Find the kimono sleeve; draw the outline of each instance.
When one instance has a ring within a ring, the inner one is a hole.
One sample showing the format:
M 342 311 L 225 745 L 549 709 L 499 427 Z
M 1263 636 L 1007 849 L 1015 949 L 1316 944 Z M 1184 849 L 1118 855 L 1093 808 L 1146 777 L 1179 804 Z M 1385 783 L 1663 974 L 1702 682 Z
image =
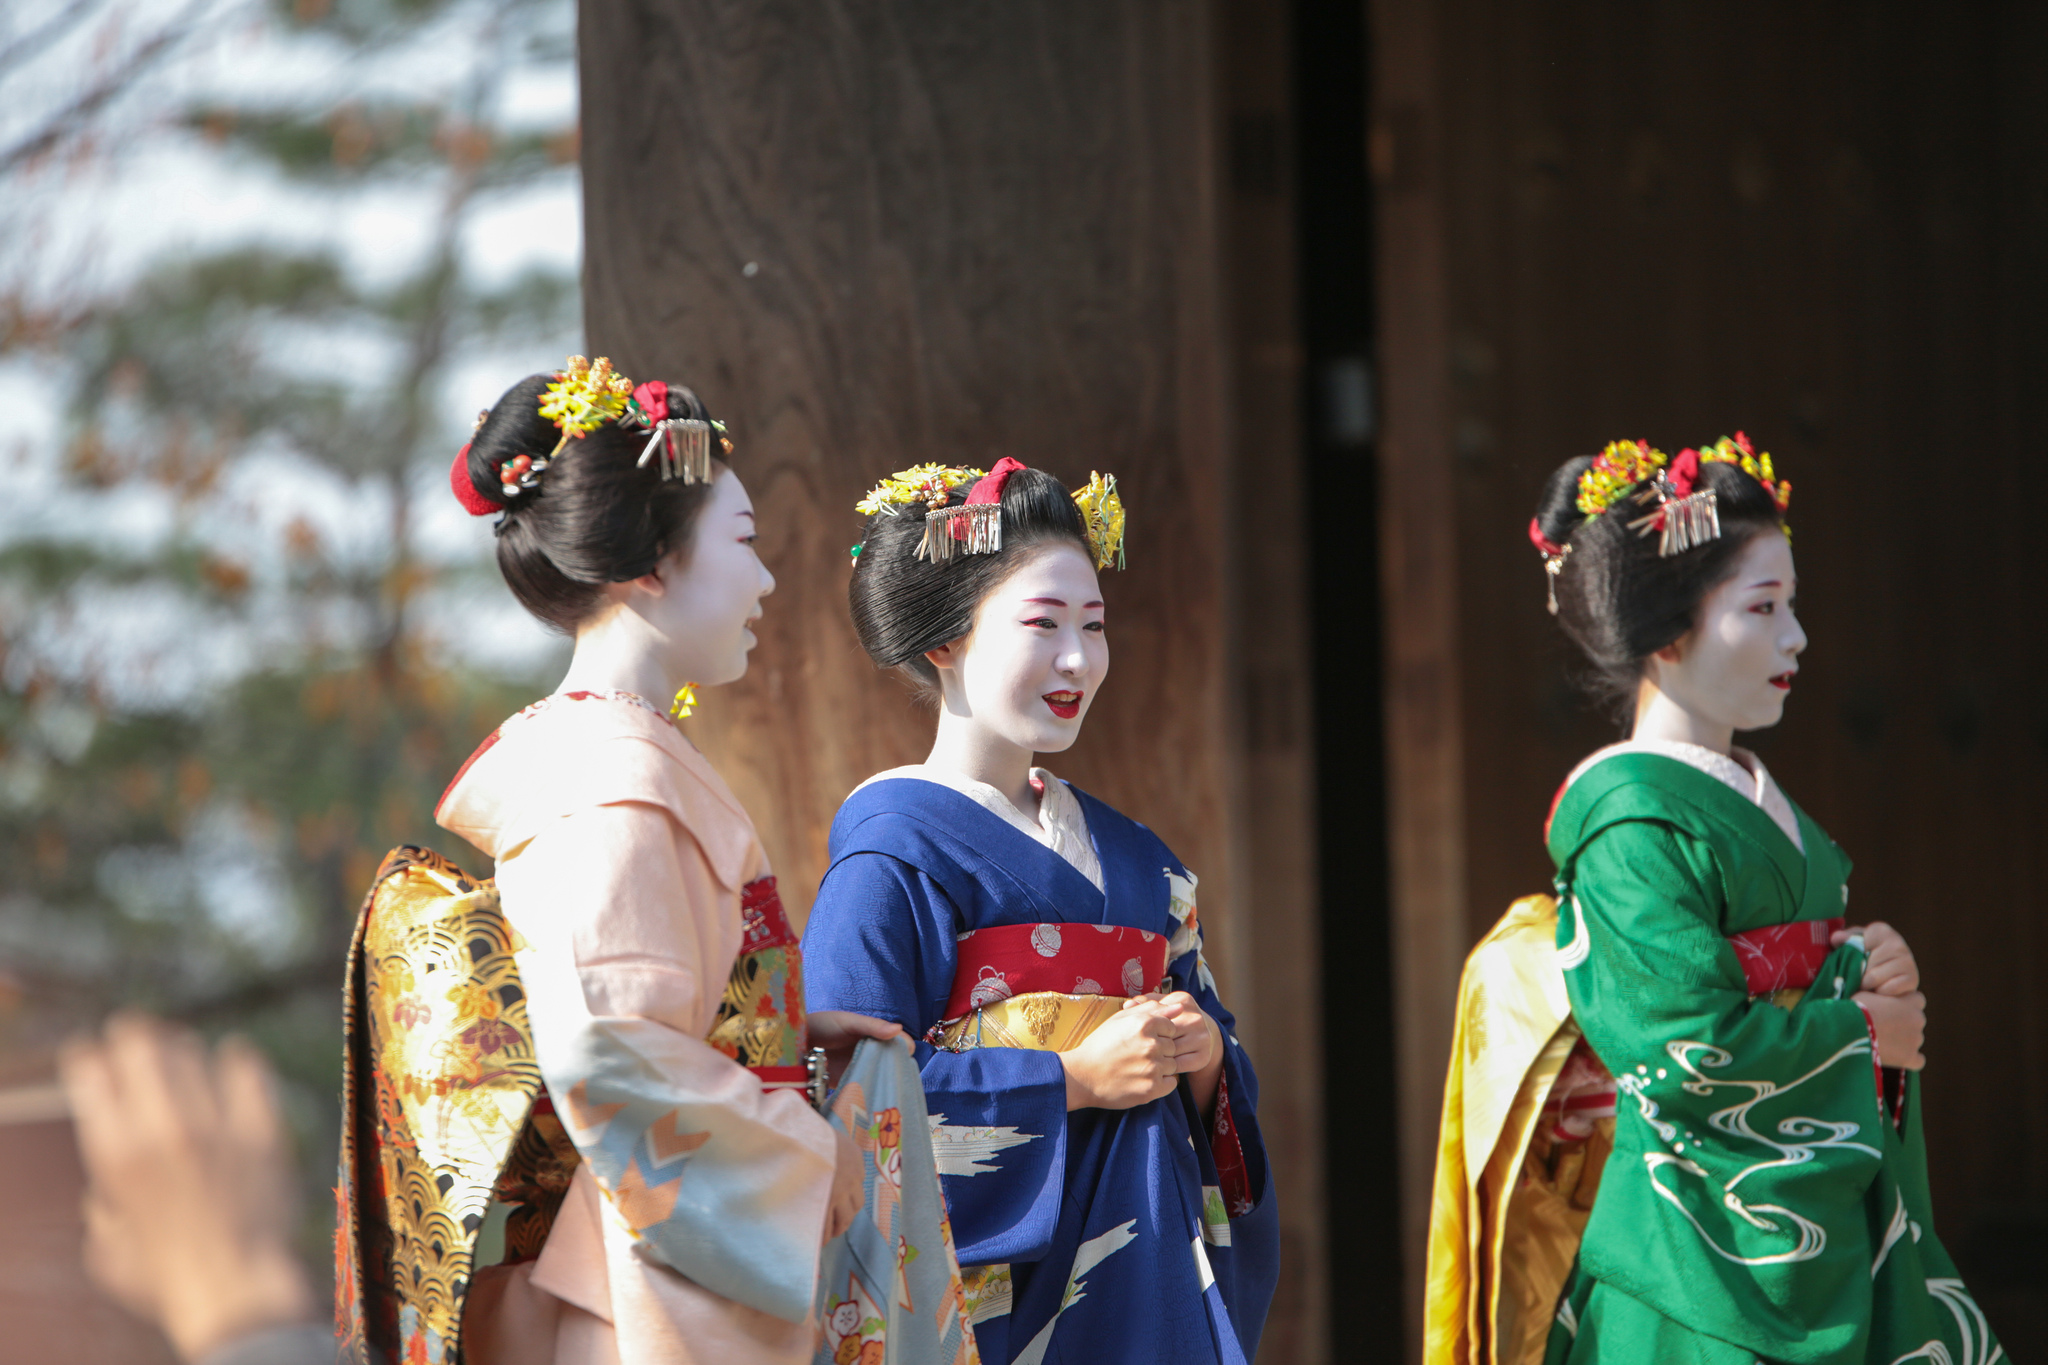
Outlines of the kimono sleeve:
M 1729 1228 L 1729 1236 L 1747 1238 L 1759 1222 L 1728 1215 L 1737 1205 L 1783 1204 L 1794 1209 L 1856 1203 L 1882 1161 L 1869 1029 L 1862 1009 L 1850 998 L 1810 998 L 1793 1011 L 1749 996 L 1741 966 L 1719 927 L 1720 872 L 1712 848 L 1697 837 L 1655 822 L 1626 820 L 1597 834 L 1574 859 L 1560 906 L 1559 955 L 1572 1008 L 1593 1050 L 1616 1077 L 1622 1107 L 1647 1123 L 1648 1172 L 1663 1198 L 1703 1228 Z
M 634 1241 L 635 1253 L 727 1298 L 790 1322 L 808 1318 L 835 1163 L 835 1138 L 828 1124 L 792 1092 L 765 1092 L 754 1075 L 705 1042 L 700 1033 L 732 964 L 704 959 L 710 944 L 728 941 L 708 931 L 731 893 L 720 886 L 690 835 L 659 805 L 624 803 L 591 808 L 560 819 L 499 864 L 506 914 L 529 943 L 519 956 L 541 1071 L 575 1145 Z
M 1168 873 L 1169 909 L 1176 926 L 1169 945 L 1168 971 L 1177 989 L 1186 991 L 1219 1027 L 1224 1051 L 1224 1065 L 1212 1113 L 1208 1116 L 1205 1131 L 1224 1214 L 1233 1219 L 1249 1215 L 1267 1199 L 1270 1187 L 1266 1158 L 1257 1115 L 1259 1091 L 1257 1075 L 1247 1052 L 1237 1040 L 1234 1016 L 1221 1002 L 1204 956 L 1194 875 L 1184 870 Z
M 803 936 L 807 1010 L 849 1010 L 900 1023 L 915 1043 L 948 1209 L 962 1264 L 1037 1261 L 1051 1248 L 1060 1214 L 1066 1163 L 1067 1120 L 1065 1070 L 1056 1052 L 985 1046 L 958 1053 L 935 1048 L 924 1036 L 940 1019 L 953 984 L 959 919 L 945 890 L 924 872 L 884 853 L 856 853 L 837 861 L 822 884 Z

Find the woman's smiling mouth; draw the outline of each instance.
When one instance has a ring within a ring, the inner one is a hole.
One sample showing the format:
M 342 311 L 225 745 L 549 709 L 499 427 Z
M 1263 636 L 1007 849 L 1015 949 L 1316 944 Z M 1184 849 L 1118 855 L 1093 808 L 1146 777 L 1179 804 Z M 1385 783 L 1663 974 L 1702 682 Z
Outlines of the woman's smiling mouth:
M 1771 685 L 1788 692 L 1796 669 L 1773 677 L 1769 681 Z
M 1042 695 L 1043 699 L 1055 715 L 1063 719 L 1073 719 L 1078 716 L 1082 699 L 1084 693 L 1077 691 L 1059 691 Z

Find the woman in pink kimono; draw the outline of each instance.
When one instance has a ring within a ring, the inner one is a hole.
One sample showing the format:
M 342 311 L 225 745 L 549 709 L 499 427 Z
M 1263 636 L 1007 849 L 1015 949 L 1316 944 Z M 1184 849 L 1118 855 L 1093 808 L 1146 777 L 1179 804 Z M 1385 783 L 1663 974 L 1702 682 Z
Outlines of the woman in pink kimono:
M 567 371 L 521 381 L 486 414 L 452 474 L 457 497 L 476 514 L 497 514 L 497 560 L 521 604 L 576 643 L 560 689 L 506 722 L 455 776 L 435 817 L 493 859 L 545 1096 L 580 1161 L 537 1258 L 476 1269 L 462 1314 L 462 1357 L 476 1365 L 809 1361 L 818 1251 L 862 1206 L 859 1153 L 808 1103 L 797 953 L 755 828 L 719 774 L 670 719 L 695 685 L 732 682 L 746 671 L 754 621 L 775 580 L 755 555 L 755 513 L 738 475 L 714 454 L 732 448 L 690 391 L 657 383 L 638 386 L 573 358 Z M 736 959 L 781 947 L 775 978 L 749 998 L 744 1020 L 720 1014 Z M 896 1027 L 851 1016 L 811 1016 L 808 1041 L 837 1049 L 858 1034 L 889 1037 Z M 782 1043 L 761 1051 L 756 1008 L 779 1026 Z

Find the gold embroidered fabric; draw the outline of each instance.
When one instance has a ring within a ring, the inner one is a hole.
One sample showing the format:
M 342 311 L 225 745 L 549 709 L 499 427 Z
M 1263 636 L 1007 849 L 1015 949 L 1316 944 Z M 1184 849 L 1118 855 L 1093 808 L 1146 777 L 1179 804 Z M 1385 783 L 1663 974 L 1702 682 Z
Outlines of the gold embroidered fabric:
M 1557 1299 L 1568 1277 L 1612 1140 L 1614 1119 L 1598 1119 L 1590 1138 L 1557 1142 L 1540 1121 L 1545 1102 L 1581 1034 L 1573 1022 L 1555 949 L 1556 902 L 1546 895 L 1516 901 L 1468 958 L 1461 981 L 1453 1052 L 1447 1076 L 1428 1243 L 1423 1356 L 1426 1365 L 1526 1365 L 1541 1360 Z
M 1104 995 L 1074 995 L 1052 992 L 1027 992 L 985 1005 L 941 1027 L 934 1045 L 954 1051 L 986 1046 L 1062 1052 L 1073 1049 L 1122 1008 L 1124 998 Z
M 523 945 L 502 914 L 494 884 L 469 878 L 455 864 L 428 850 L 405 846 L 386 856 L 359 917 L 348 966 L 344 1008 L 345 1060 L 337 1242 L 337 1331 L 344 1357 L 363 1362 L 445 1365 L 458 1359 L 460 1318 L 478 1235 L 493 1195 L 514 1206 L 506 1226 L 508 1258 L 538 1253 L 577 1161 L 576 1152 L 552 1114 L 532 1115 L 543 1088 L 513 953 Z

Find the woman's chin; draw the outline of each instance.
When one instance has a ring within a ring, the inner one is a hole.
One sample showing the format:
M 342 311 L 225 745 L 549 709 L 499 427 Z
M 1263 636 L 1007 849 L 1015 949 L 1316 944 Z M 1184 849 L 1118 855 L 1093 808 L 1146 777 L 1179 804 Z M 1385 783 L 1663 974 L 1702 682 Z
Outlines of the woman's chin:
M 1072 747 L 1078 739 L 1081 728 L 1081 717 L 1073 720 L 1031 726 L 1026 744 L 1034 753 L 1041 754 L 1063 753 Z

